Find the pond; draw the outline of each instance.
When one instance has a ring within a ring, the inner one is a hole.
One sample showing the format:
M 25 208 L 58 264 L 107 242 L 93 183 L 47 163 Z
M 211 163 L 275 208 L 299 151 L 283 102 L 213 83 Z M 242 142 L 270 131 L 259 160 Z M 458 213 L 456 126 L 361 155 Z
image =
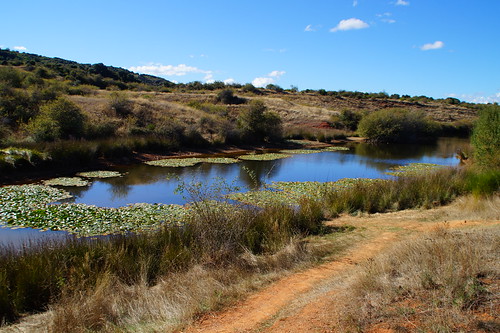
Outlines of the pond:
M 239 187 L 241 192 L 278 181 L 313 181 L 328 182 L 346 178 L 390 178 L 386 173 L 393 167 L 410 163 L 430 163 L 451 166 L 460 163 L 455 157 L 456 149 L 466 149 L 469 143 L 467 139 L 449 138 L 440 138 L 434 145 L 372 145 L 364 143 L 354 143 L 346 146 L 350 150 L 340 151 L 327 151 L 310 154 L 294 154 L 287 158 L 269 161 L 253 161 L 247 160 L 232 164 L 220 164 L 202 163 L 188 167 L 162 167 L 143 164 L 119 167 L 113 169 L 125 175 L 121 177 L 93 179 L 88 186 L 76 187 L 64 187 L 73 197 L 64 201 L 102 207 L 121 207 L 133 203 L 148 203 L 183 204 L 191 200 L 188 194 L 175 192 L 179 185 L 199 182 L 205 186 L 215 186 L 222 180 L 230 186 Z M 27 239 L 36 239 L 53 234 L 60 238 L 60 233 L 49 232 L 41 233 L 29 228 L 13 230 L 5 227 L 0 229 L 0 244 L 18 243 Z

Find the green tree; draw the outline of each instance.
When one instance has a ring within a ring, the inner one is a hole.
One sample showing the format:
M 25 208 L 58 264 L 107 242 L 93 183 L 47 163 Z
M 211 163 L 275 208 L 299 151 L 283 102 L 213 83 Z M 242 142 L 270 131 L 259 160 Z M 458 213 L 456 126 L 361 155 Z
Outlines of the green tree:
M 82 137 L 84 133 L 85 117 L 78 105 L 65 98 L 61 97 L 40 107 L 40 114 L 28 124 L 28 129 L 37 140 L 42 141 L 49 141 L 61 138 L 65 139 Z
M 241 131 L 244 140 L 250 142 L 267 142 L 278 141 L 282 139 L 282 122 L 280 118 L 276 113 L 268 112 L 264 102 L 260 100 L 252 100 L 248 108 L 241 113 L 238 119 L 238 126 Z
M 476 122 L 473 131 L 471 140 L 474 150 L 474 156 L 477 163 L 484 167 L 500 168 L 500 106 L 496 105 L 486 105 L 479 112 L 479 118 Z

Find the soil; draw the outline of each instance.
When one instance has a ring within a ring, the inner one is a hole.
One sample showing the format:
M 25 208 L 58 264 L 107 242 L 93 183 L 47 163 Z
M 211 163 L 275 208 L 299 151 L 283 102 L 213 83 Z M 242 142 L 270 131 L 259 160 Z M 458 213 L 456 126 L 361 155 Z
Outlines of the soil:
M 355 226 L 358 232 L 362 232 L 365 239 L 339 257 L 332 259 L 321 265 L 286 277 L 244 300 L 235 306 L 223 312 L 207 314 L 182 332 L 323 332 L 340 332 L 336 328 L 336 310 L 335 295 L 341 292 L 341 281 L 354 269 L 356 265 L 371 258 L 387 247 L 400 240 L 412 237 L 442 225 L 452 228 L 466 228 L 474 226 L 500 225 L 498 217 L 488 220 L 469 220 L 457 219 L 444 223 L 451 215 L 446 213 L 449 208 L 443 207 L 430 211 L 418 211 L 412 210 L 386 214 L 376 214 L 361 218 L 349 216 L 345 216 L 330 222 L 331 225 L 340 226 L 350 225 Z M 382 323 L 368 330 L 373 333 L 394 332 Z

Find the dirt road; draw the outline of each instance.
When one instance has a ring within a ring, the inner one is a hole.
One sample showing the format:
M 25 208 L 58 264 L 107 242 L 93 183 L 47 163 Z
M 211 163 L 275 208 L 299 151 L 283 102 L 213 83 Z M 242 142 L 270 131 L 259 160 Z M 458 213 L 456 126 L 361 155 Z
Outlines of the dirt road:
M 363 218 L 347 216 L 331 222 L 336 225 L 354 225 L 363 235 L 363 239 L 340 256 L 316 267 L 285 277 L 224 312 L 207 315 L 182 332 L 329 332 L 335 332 L 335 294 L 340 291 L 339 282 L 358 264 L 372 257 L 397 241 L 414 236 L 443 224 L 450 217 L 457 217 L 446 213 L 449 208 L 439 208 L 429 215 L 429 211 L 406 211 L 387 214 L 377 214 Z M 477 220 L 455 219 L 444 224 L 451 228 L 463 228 L 480 225 L 500 224 L 499 219 Z

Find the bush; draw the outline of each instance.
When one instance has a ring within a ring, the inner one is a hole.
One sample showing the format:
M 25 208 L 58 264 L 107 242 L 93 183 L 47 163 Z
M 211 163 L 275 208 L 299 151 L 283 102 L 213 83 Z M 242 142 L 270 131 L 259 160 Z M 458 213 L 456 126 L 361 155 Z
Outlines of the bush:
M 31 126 L 39 126 L 46 130 L 50 127 L 55 129 L 59 128 L 59 132 L 55 134 L 56 138 L 61 138 L 65 139 L 75 137 L 81 137 L 84 132 L 85 118 L 79 106 L 72 102 L 64 98 L 59 98 L 54 101 L 48 103 L 41 107 L 40 114 L 34 121 L 35 125 Z
M 109 108 L 113 111 L 114 111 L 116 115 L 122 118 L 126 117 L 132 113 L 133 108 L 133 104 L 124 93 L 116 92 L 114 92 L 110 94 L 109 99 Z
M 358 127 L 358 132 L 363 136 L 374 142 L 397 142 L 401 143 L 416 142 L 426 139 L 435 138 L 437 133 L 437 124 L 434 122 L 425 118 L 423 112 L 412 112 L 402 109 L 384 109 L 369 114 L 362 118 Z
M 238 125 L 242 133 L 243 139 L 250 142 L 278 141 L 282 139 L 282 122 L 280 118 L 276 113 L 268 112 L 264 102 L 257 100 L 253 100 L 250 104 L 248 108 L 241 113 L 238 118 Z
M 482 108 L 479 113 L 479 118 L 474 127 L 471 141 L 474 149 L 474 156 L 477 163 L 483 167 L 491 167 L 500 168 L 500 106 L 496 105 L 489 105 Z
M 39 116 L 29 122 L 26 128 L 36 142 L 48 142 L 56 140 L 61 137 L 61 130 L 59 125 L 56 121 L 45 116 Z
M 228 89 L 224 90 L 222 90 L 217 96 L 216 101 L 225 104 L 242 104 L 246 102 L 246 100 L 242 98 L 235 96 L 232 90 Z

